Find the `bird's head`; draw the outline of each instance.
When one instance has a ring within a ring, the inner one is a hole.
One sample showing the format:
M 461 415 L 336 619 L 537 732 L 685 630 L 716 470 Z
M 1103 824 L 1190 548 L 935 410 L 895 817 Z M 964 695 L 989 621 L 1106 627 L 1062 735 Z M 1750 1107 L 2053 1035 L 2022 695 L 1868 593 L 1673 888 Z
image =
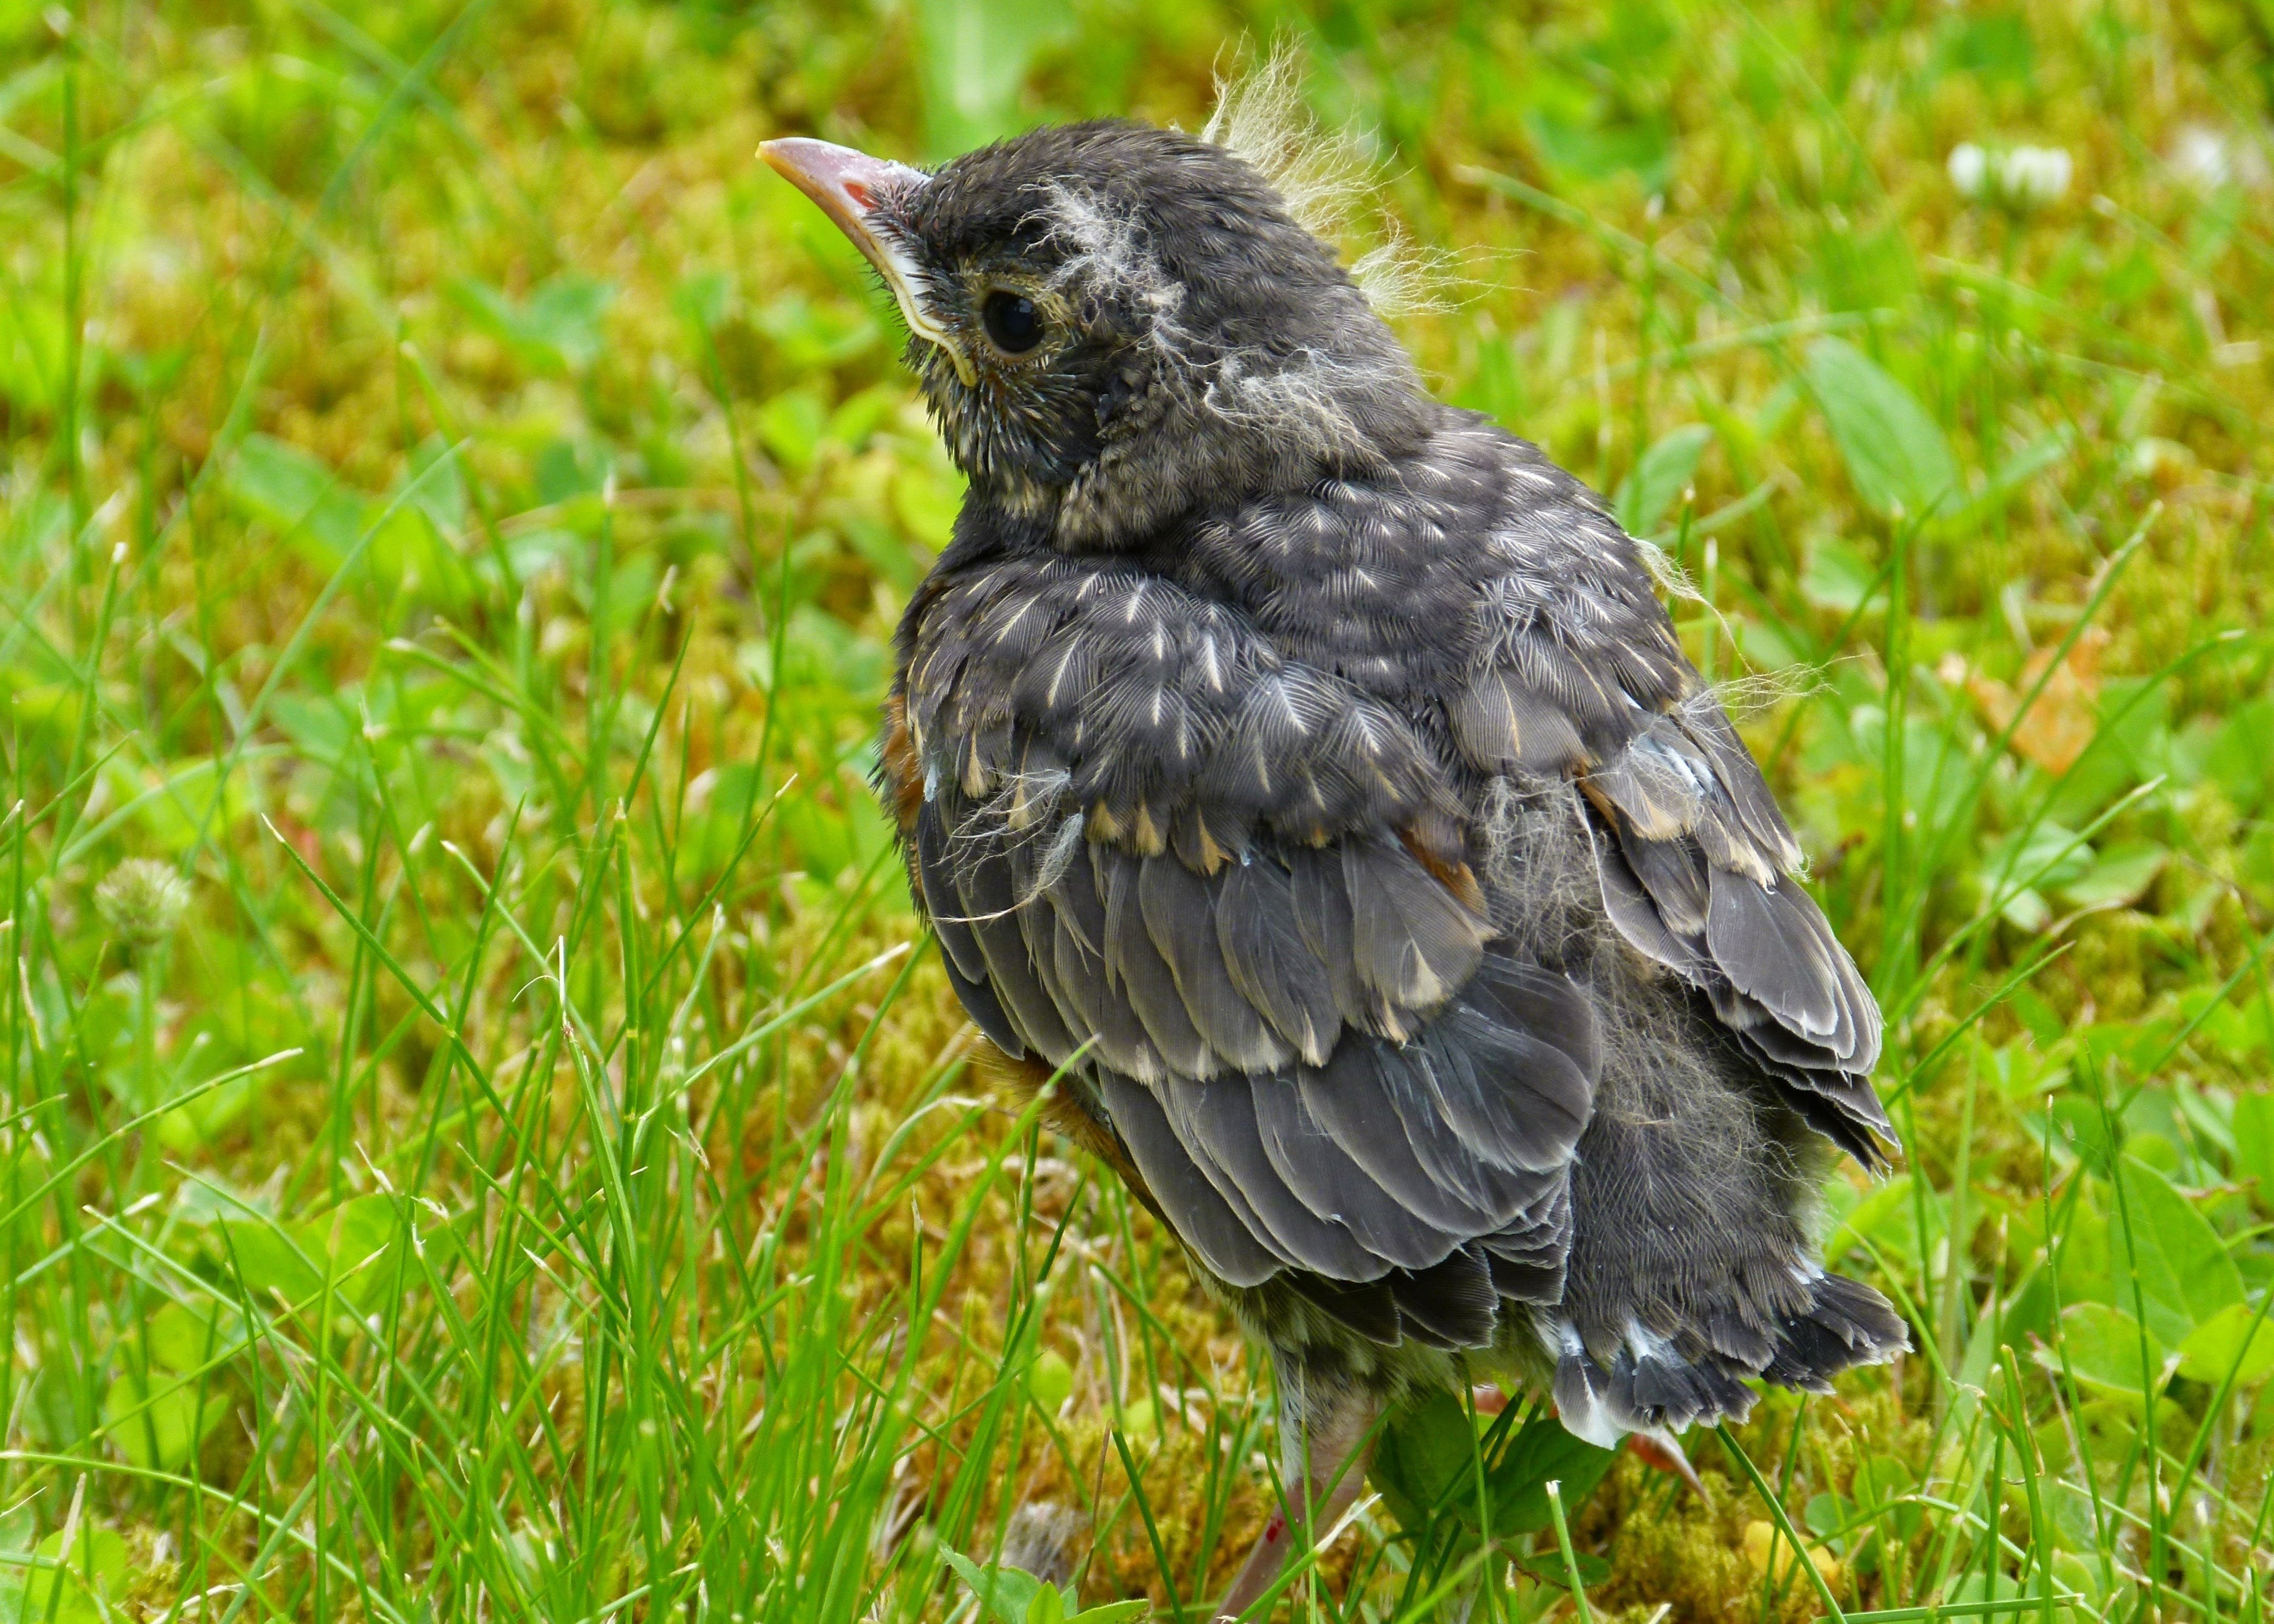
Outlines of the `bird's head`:
M 1125 545 L 1194 508 L 1374 468 L 1426 432 L 1426 402 L 1410 359 L 1327 244 L 1304 228 L 1259 171 L 1226 147 L 1175 132 L 1115 120 L 1044 129 L 963 155 L 931 174 L 813 139 L 770 140 L 764 158 L 817 202 L 863 252 L 888 286 L 912 335 L 908 355 L 952 455 L 982 498 L 1046 525 L 1058 545 L 1078 550 Z

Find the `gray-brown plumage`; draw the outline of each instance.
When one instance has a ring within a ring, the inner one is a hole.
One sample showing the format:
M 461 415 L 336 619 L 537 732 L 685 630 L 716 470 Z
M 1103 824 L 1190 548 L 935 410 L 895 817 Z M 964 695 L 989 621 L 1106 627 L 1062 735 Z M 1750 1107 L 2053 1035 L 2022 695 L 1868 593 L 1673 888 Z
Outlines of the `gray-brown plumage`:
M 915 890 L 959 996 L 983 1033 L 1038 1077 L 1063 1069 L 1061 1121 L 1123 1171 L 1276 1360 L 1292 1480 L 1321 1493 L 1378 1404 L 1481 1361 L 1547 1380 L 1570 1430 L 1602 1443 L 1747 1413 L 1752 1377 L 1808 1388 L 1907 1345 L 1906 1328 L 1877 1294 L 1818 1267 L 1809 1216 L 1833 1145 L 1877 1166 L 1893 1136 L 1870 1082 L 1881 1031 L 1872 996 L 1796 877 L 1802 853 L 1751 757 L 1682 653 L 1637 550 L 1593 495 L 1525 441 L 1427 397 L 1406 356 L 1337 259 L 1241 157 L 1182 133 L 1108 122 L 1036 132 L 924 174 L 813 142 L 772 142 L 767 155 L 864 246 L 911 324 L 909 357 L 970 491 L 953 538 L 903 620 L 884 760 Z M 1252 1600 L 1278 1566 L 1269 1538 L 1227 1605 Z

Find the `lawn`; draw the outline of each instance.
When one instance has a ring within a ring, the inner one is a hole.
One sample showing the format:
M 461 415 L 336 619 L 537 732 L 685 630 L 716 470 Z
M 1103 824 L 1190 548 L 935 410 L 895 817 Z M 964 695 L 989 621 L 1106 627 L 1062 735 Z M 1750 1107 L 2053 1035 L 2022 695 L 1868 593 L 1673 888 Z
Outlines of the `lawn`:
M 0 1229 L 11 1357 L 0 1369 L 0 1620 L 922 1620 L 986 1616 L 949 1561 L 1065 1545 L 1083 1605 L 1148 1596 L 1157 1619 L 1201 1618 L 1271 1504 L 1269 1377 L 1115 1180 L 1006 1104 L 915 919 L 868 780 L 894 620 L 947 531 L 960 491 L 899 364 L 900 330 L 855 254 L 753 151 L 782 132 L 932 160 L 1037 120 L 1122 112 L 1198 128 L 1217 71 L 1285 41 L 1314 113 L 1370 169 L 1345 247 L 1409 239 L 1422 294 L 1396 320 L 1439 391 L 1544 444 L 1660 550 L 1679 626 L 1794 815 L 1820 897 L 1891 1018 L 1880 1083 L 1908 1148 L 1892 1177 L 1834 1181 L 1826 1250 L 1902 1306 L 1917 1354 L 1690 1443 L 1703 1494 L 1622 1456 L 1556 1534 L 1535 1483 L 1468 1414 L 1408 1425 L 1387 1491 L 1303 1569 L 1291 1606 L 1300 1619 L 1882 1620 L 2263 1620 L 2274 1520 L 2274 11 L 2266 0 L 1531 4 L 1378 0 L 1240 11 L 1193 0 L 911 0 L 905 4 L 0 0 Z

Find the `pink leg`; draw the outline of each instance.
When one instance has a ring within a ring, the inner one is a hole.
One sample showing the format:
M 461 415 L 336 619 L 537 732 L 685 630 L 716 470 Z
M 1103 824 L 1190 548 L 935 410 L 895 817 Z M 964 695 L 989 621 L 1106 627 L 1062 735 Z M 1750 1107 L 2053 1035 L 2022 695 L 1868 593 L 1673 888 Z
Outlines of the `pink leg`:
M 1285 1501 L 1275 1510 L 1217 1611 L 1218 1620 L 1238 1619 L 1278 1580 L 1291 1552 L 1324 1533 L 1355 1501 L 1363 1487 L 1371 1428 L 1381 1410 L 1380 1398 L 1362 1389 L 1305 1380 L 1300 1373 L 1283 1365 L 1280 1387 Z

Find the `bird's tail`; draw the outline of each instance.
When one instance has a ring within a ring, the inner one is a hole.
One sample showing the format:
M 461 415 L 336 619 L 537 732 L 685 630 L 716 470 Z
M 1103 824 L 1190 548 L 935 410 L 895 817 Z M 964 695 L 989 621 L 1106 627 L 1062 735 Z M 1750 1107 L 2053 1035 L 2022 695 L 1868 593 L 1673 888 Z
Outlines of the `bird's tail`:
M 1840 1371 L 1888 1360 L 1909 1347 L 1908 1327 L 1877 1290 L 1823 1270 L 1809 1219 L 1830 1152 L 1780 1103 L 1717 1067 L 1679 1064 L 1663 1051 L 1651 1059 L 1630 1052 L 1608 1071 L 1594 1117 L 1581 1141 L 1573 1177 L 1574 1236 L 1564 1290 L 1556 1305 L 1533 1310 L 1533 1328 L 1555 1368 L 1554 1395 L 1567 1428 L 1608 1447 L 1630 1432 L 1664 1435 L 1694 1424 L 1744 1419 L 1758 1395 L 1746 1383 L 1754 1377 L 1797 1389 L 1824 1393 Z
M 1910 1347 L 1907 1327 L 1878 1291 L 1840 1275 L 1819 1273 L 1809 1283 L 1805 1302 L 1758 1333 L 1722 1315 L 1702 1316 L 1726 1334 L 1716 1338 L 1687 1326 L 1667 1336 L 1634 1320 L 1608 1348 L 1590 1349 L 1573 1321 L 1551 1311 L 1540 1316 L 1540 1334 L 1555 1360 L 1554 1393 L 1560 1417 L 1570 1432 L 1603 1447 L 1615 1447 L 1627 1433 L 1661 1439 L 1693 1425 L 1746 1420 L 1758 1395 L 1744 1383 L 1751 1376 L 1809 1392 L 1829 1393 L 1832 1376 L 1853 1366 L 1883 1362 Z

